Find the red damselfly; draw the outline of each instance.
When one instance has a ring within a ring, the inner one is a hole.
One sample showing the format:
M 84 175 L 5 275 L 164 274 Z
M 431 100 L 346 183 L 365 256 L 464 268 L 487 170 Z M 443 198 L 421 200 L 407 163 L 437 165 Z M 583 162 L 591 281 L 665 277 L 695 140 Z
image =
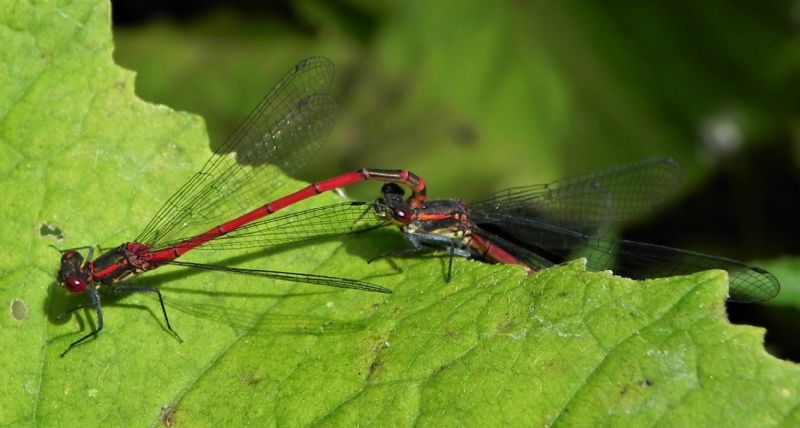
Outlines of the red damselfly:
M 414 193 L 407 203 L 420 207 L 425 198 L 424 181 L 405 170 L 362 169 L 310 185 L 290 195 L 266 204 L 263 198 L 285 183 L 285 175 L 298 169 L 310 158 L 332 128 L 336 113 L 336 103 L 329 94 L 334 72 L 332 63 L 325 58 L 313 57 L 299 62 L 263 99 L 236 130 L 206 163 L 200 171 L 195 174 L 168 199 L 137 238 L 110 250 L 94 259 L 91 246 L 62 251 L 61 264 L 57 277 L 58 283 L 69 291 L 88 294 L 90 302 L 71 311 L 85 307 L 94 307 L 97 319 L 97 328 L 72 343 L 61 355 L 100 332 L 104 327 L 99 292 L 101 288 L 113 293 L 147 292 L 157 294 L 167 328 L 180 339 L 170 325 L 161 292 L 155 287 L 118 285 L 120 281 L 133 274 L 149 271 L 166 264 L 221 271 L 268 278 L 373 292 L 390 293 L 389 289 L 361 281 L 309 274 L 238 268 L 194 263 L 175 260 L 194 248 L 216 250 L 261 247 L 268 242 L 258 237 L 257 228 L 252 226 L 245 232 L 238 232 L 241 228 L 288 206 L 325 191 L 366 180 L 376 180 L 407 185 Z M 86 259 L 78 250 L 87 249 Z M 288 237 L 293 233 L 287 230 L 282 233 Z
M 294 235 L 292 239 L 321 237 L 371 229 L 390 224 L 400 227 L 412 247 L 389 255 L 413 254 L 432 249 L 443 250 L 453 256 L 473 258 L 494 262 L 520 265 L 532 272 L 578 257 L 586 257 L 589 270 L 611 270 L 616 274 L 636 279 L 642 279 L 687 274 L 710 269 L 722 269 L 729 272 L 730 282 L 729 300 L 740 302 L 756 302 L 768 300 L 778 293 L 780 286 L 776 278 L 764 269 L 734 260 L 660 245 L 604 237 L 610 228 L 640 216 L 665 202 L 680 182 L 681 172 L 676 160 L 665 158 L 634 163 L 547 184 L 512 188 L 500 191 L 473 203 L 466 203 L 458 199 L 426 200 L 414 207 L 404 198 L 402 189 L 394 183 L 384 184 L 381 197 L 376 203 L 356 202 L 326 206 L 263 221 L 251 227 L 258 227 L 261 240 L 278 243 L 285 239 L 278 231 L 302 225 L 303 233 Z

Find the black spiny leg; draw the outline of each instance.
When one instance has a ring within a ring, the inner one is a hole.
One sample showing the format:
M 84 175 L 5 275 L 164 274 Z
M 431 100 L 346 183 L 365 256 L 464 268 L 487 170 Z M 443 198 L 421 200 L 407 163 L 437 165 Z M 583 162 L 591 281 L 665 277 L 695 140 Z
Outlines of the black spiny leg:
M 129 293 L 150 292 L 154 293 L 158 296 L 164 319 L 168 329 L 181 343 L 183 340 L 179 334 L 171 327 L 165 307 L 162 295 L 159 289 L 155 287 L 126 286 L 125 286 L 115 286 L 110 288 L 112 293 L 118 294 Z
M 97 319 L 97 329 L 87 334 L 76 341 L 70 344 L 68 348 L 60 354 L 60 357 L 64 357 L 72 348 L 92 337 L 95 337 L 103 328 L 103 319 L 99 296 L 96 289 L 93 287 L 89 287 L 86 291 L 90 297 L 91 305 L 95 308 Z M 66 313 L 70 313 L 76 310 L 90 306 L 88 305 L 83 305 L 78 307 L 74 308 Z

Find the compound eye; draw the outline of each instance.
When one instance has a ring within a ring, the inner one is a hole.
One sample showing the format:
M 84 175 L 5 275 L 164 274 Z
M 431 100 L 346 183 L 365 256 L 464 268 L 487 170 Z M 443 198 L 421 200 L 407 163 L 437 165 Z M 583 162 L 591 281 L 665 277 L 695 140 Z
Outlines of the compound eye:
M 410 221 L 411 216 L 410 212 L 401 208 L 394 208 L 393 211 L 393 218 L 398 221 L 402 222 L 406 222 Z
M 86 289 L 87 285 L 86 281 L 82 278 L 77 276 L 70 276 L 65 279 L 63 284 L 69 291 L 77 293 L 83 292 Z

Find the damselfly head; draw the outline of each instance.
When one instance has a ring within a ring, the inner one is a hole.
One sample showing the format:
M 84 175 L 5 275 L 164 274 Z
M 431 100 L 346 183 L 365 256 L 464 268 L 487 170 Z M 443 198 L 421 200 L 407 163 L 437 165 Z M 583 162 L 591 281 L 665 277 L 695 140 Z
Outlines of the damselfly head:
M 87 281 L 83 272 L 82 266 L 84 258 L 78 251 L 72 250 L 68 250 L 63 253 L 61 259 L 61 266 L 57 277 L 59 285 L 72 292 L 79 293 L 84 291 L 87 286 Z
M 374 206 L 374 212 L 377 217 L 387 220 L 398 226 L 406 226 L 412 219 L 412 210 L 407 205 L 404 207 L 388 206 L 382 198 L 377 200 Z
M 382 218 L 388 219 L 398 226 L 402 226 L 407 224 L 413 220 L 413 210 L 404 198 L 404 190 L 398 185 L 394 183 L 387 183 L 381 188 L 382 195 L 377 201 L 375 207 L 376 215 Z

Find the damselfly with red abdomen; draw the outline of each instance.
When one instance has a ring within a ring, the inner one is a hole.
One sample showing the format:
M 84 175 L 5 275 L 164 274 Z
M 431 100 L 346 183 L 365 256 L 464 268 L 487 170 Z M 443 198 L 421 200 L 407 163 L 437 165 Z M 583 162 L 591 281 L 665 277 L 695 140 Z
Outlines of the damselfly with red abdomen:
M 285 183 L 286 177 L 280 170 L 288 174 L 299 169 L 313 154 L 332 128 L 336 114 L 336 102 L 329 94 L 334 72 L 333 64 L 325 58 L 313 57 L 299 62 L 263 99 L 236 130 L 205 164 L 201 170 L 195 174 L 168 199 L 138 237 L 111 250 L 94 259 L 91 246 L 62 251 L 61 266 L 57 276 L 59 284 L 70 291 L 88 295 L 97 317 L 97 328 L 71 344 L 61 355 L 88 339 L 97 335 L 103 328 L 103 318 L 98 290 L 105 289 L 113 293 L 149 292 L 158 296 L 167 328 L 179 338 L 171 327 L 160 291 L 156 287 L 118 285 L 120 281 L 131 275 L 152 270 L 166 264 L 221 271 L 268 278 L 373 292 L 390 293 L 389 289 L 361 281 L 317 275 L 241 268 L 184 262 L 176 260 L 187 252 L 197 248 L 219 250 L 264 246 L 266 242 L 258 237 L 257 229 L 252 224 L 284 208 L 320 193 L 366 180 L 375 180 L 407 185 L 414 193 L 407 203 L 420 207 L 425 198 L 424 181 L 405 170 L 362 169 L 313 184 L 287 196 L 265 204 L 264 197 Z M 88 249 L 86 259 L 78 250 Z
M 558 181 L 548 184 L 512 188 L 497 192 L 476 202 L 468 203 L 457 199 L 429 200 L 413 205 L 404 197 L 402 189 L 394 183 L 384 184 L 381 197 L 376 203 L 356 202 L 321 207 L 254 224 L 263 240 L 277 243 L 300 238 L 314 238 L 366 230 L 390 224 L 399 226 L 412 247 L 394 254 L 412 254 L 431 249 L 443 250 L 453 256 L 473 258 L 494 262 L 520 265 L 531 272 L 578 257 L 586 257 L 589 270 L 611 270 L 616 274 L 636 279 L 652 278 L 686 274 L 711 269 L 724 269 L 730 274 L 730 301 L 755 302 L 768 300 L 778 293 L 780 285 L 774 276 L 762 268 L 727 258 L 653 244 L 604 237 L 608 229 L 642 215 L 665 202 L 680 183 L 681 172 L 678 163 L 669 157 L 644 161 Z M 284 235 L 283 230 L 303 224 L 303 234 Z

